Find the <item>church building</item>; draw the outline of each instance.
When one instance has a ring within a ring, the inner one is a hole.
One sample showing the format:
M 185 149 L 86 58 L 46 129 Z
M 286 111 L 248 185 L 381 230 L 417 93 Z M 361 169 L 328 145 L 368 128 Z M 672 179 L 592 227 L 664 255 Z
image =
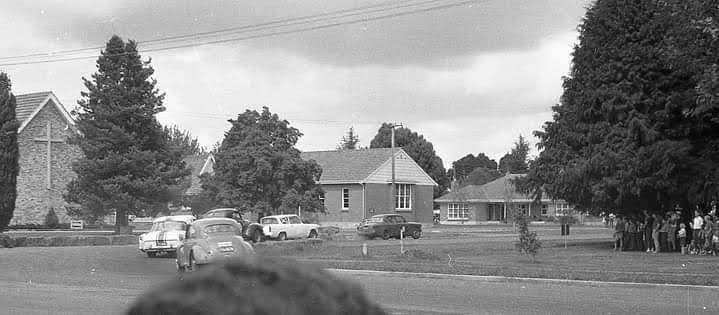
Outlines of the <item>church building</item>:
M 75 174 L 72 170 L 72 163 L 82 156 L 82 152 L 79 146 L 68 144 L 68 138 L 78 131 L 70 114 L 51 91 L 17 95 L 16 118 L 21 124 L 18 130 L 19 164 L 20 169 L 17 180 L 17 197 L 15 210 L 10 225 L 37 223 L 43 224 L 45 217 L 52 207 L 56 213 L 61 223 L 70 221 L 66 209 L 69 204 L 62 199 L 68 183 L 75 178 Z

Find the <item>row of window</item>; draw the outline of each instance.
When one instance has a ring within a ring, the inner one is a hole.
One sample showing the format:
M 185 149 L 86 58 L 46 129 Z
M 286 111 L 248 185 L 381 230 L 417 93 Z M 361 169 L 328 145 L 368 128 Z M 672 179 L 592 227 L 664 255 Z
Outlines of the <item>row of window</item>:
M 464 220 L 469 219 L 469 206 L 465 203 L 450 203 L 448 206 L 448 220 Z M 488 221 L 502 221 L 506 219 L 505 215 L 504 204 L 500 203 L 490 203 L 488 206 Z M 556 204 L 557 214 L 562 214 L 572 209 L 570 205 L 566 204 Z M 523 212 L 523 213 L 533 215 L 529 204 L 519 204 L 518 209 Z M 548 214 L 548 204 L 542 204 L 540 209 L 543 216 Z
M 396 184 L 395 189 L 395 208 L 402 210 L 412 210 L 412 185 L 408 184 Z M 342 206 L 341 210 L 348 210 L 350 207 L 350 188 L 342 188 L 341 201 Z M 324 197 L 321 197 L 321 198 L 324 203 Z

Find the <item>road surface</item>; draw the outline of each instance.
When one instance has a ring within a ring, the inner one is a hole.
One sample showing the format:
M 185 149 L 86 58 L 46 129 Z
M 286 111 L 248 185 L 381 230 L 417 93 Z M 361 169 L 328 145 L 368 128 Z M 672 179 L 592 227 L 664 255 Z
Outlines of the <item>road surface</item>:
M 360 282 L 365 288 L 371 299 L 378 302 L 393 314 L 648 314 L 719 314 L 719 288 L 617 284 L 565 283 L 526 280 L 450 279 L 412 275 L 337 271 L 340 277 Z M 121 314 L 136 296 L 156 284 L 176 278 L 173 259 L 163 258 L 148 259 L 132 246 L 97 246 L 93 247 L 57 247 L 0 249 L 0 314 Z

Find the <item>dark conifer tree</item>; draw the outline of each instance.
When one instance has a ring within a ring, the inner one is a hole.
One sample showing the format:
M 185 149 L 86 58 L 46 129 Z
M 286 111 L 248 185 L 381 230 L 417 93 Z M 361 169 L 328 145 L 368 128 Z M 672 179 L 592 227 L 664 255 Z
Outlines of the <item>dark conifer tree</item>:
M 19 154 L 18 149 L 17 136 L 17 132 L 19 125 L 16 119 L 16 100 L 11 91 L 11 82 L 6 73 L 0 73 L 0 232 L 2 232 L 8 225 L 13 216 L 17 193 L 16 188 L 17 176 L 19 171 L 18 158 Z
M 72 165 L 78 177 L 69 184 L 66 200 L 80 204 L 86 215 L 99 218 L 114 211 L 117 215 L 117 229 L 127 225 L 127 214 L 151 214 L 167 209 L 167 203 L 180 201 L 181 192 L 187 185 L 186 176 L 190 176 L 190 169 L 185 166 L 180 151 L 172 148 L 166 135 L 155 116 L 165 109 L 162 104 L 164 96 L 155 88 L 156 80 L 150 78 L 154 71 L 149 61 L 142 61 L 134 41 L 125 42 L 119 36 L 112 36 L 97 61 L 97 71 L 90 80 L 83 78 L 87 91 L 81 93 L 82 99 L 78 102 L 77 123 L 80 135 L 72 139 L 83 151 L 84 157 Z

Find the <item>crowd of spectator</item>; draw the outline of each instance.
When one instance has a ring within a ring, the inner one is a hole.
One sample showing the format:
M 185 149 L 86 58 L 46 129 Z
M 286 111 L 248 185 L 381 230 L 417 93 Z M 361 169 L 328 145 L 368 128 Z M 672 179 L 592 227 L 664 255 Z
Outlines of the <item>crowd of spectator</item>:
M 706 255 L 712 255 L 716 256 L 719 252 L 719 221 L 717 214 L 716 206 L 705 214 L 697 207 L 692 218 L 682 218 L 681 211 L 671 211 L 663 213 L 651 213 L 644 211 L 642 216 L 629 216 L 615 215 L 608 216 L 604 223 L 614 230 L 614 251 L 644 251 L 648 253 L 671 252 L 679 252 L 683 254 Z

